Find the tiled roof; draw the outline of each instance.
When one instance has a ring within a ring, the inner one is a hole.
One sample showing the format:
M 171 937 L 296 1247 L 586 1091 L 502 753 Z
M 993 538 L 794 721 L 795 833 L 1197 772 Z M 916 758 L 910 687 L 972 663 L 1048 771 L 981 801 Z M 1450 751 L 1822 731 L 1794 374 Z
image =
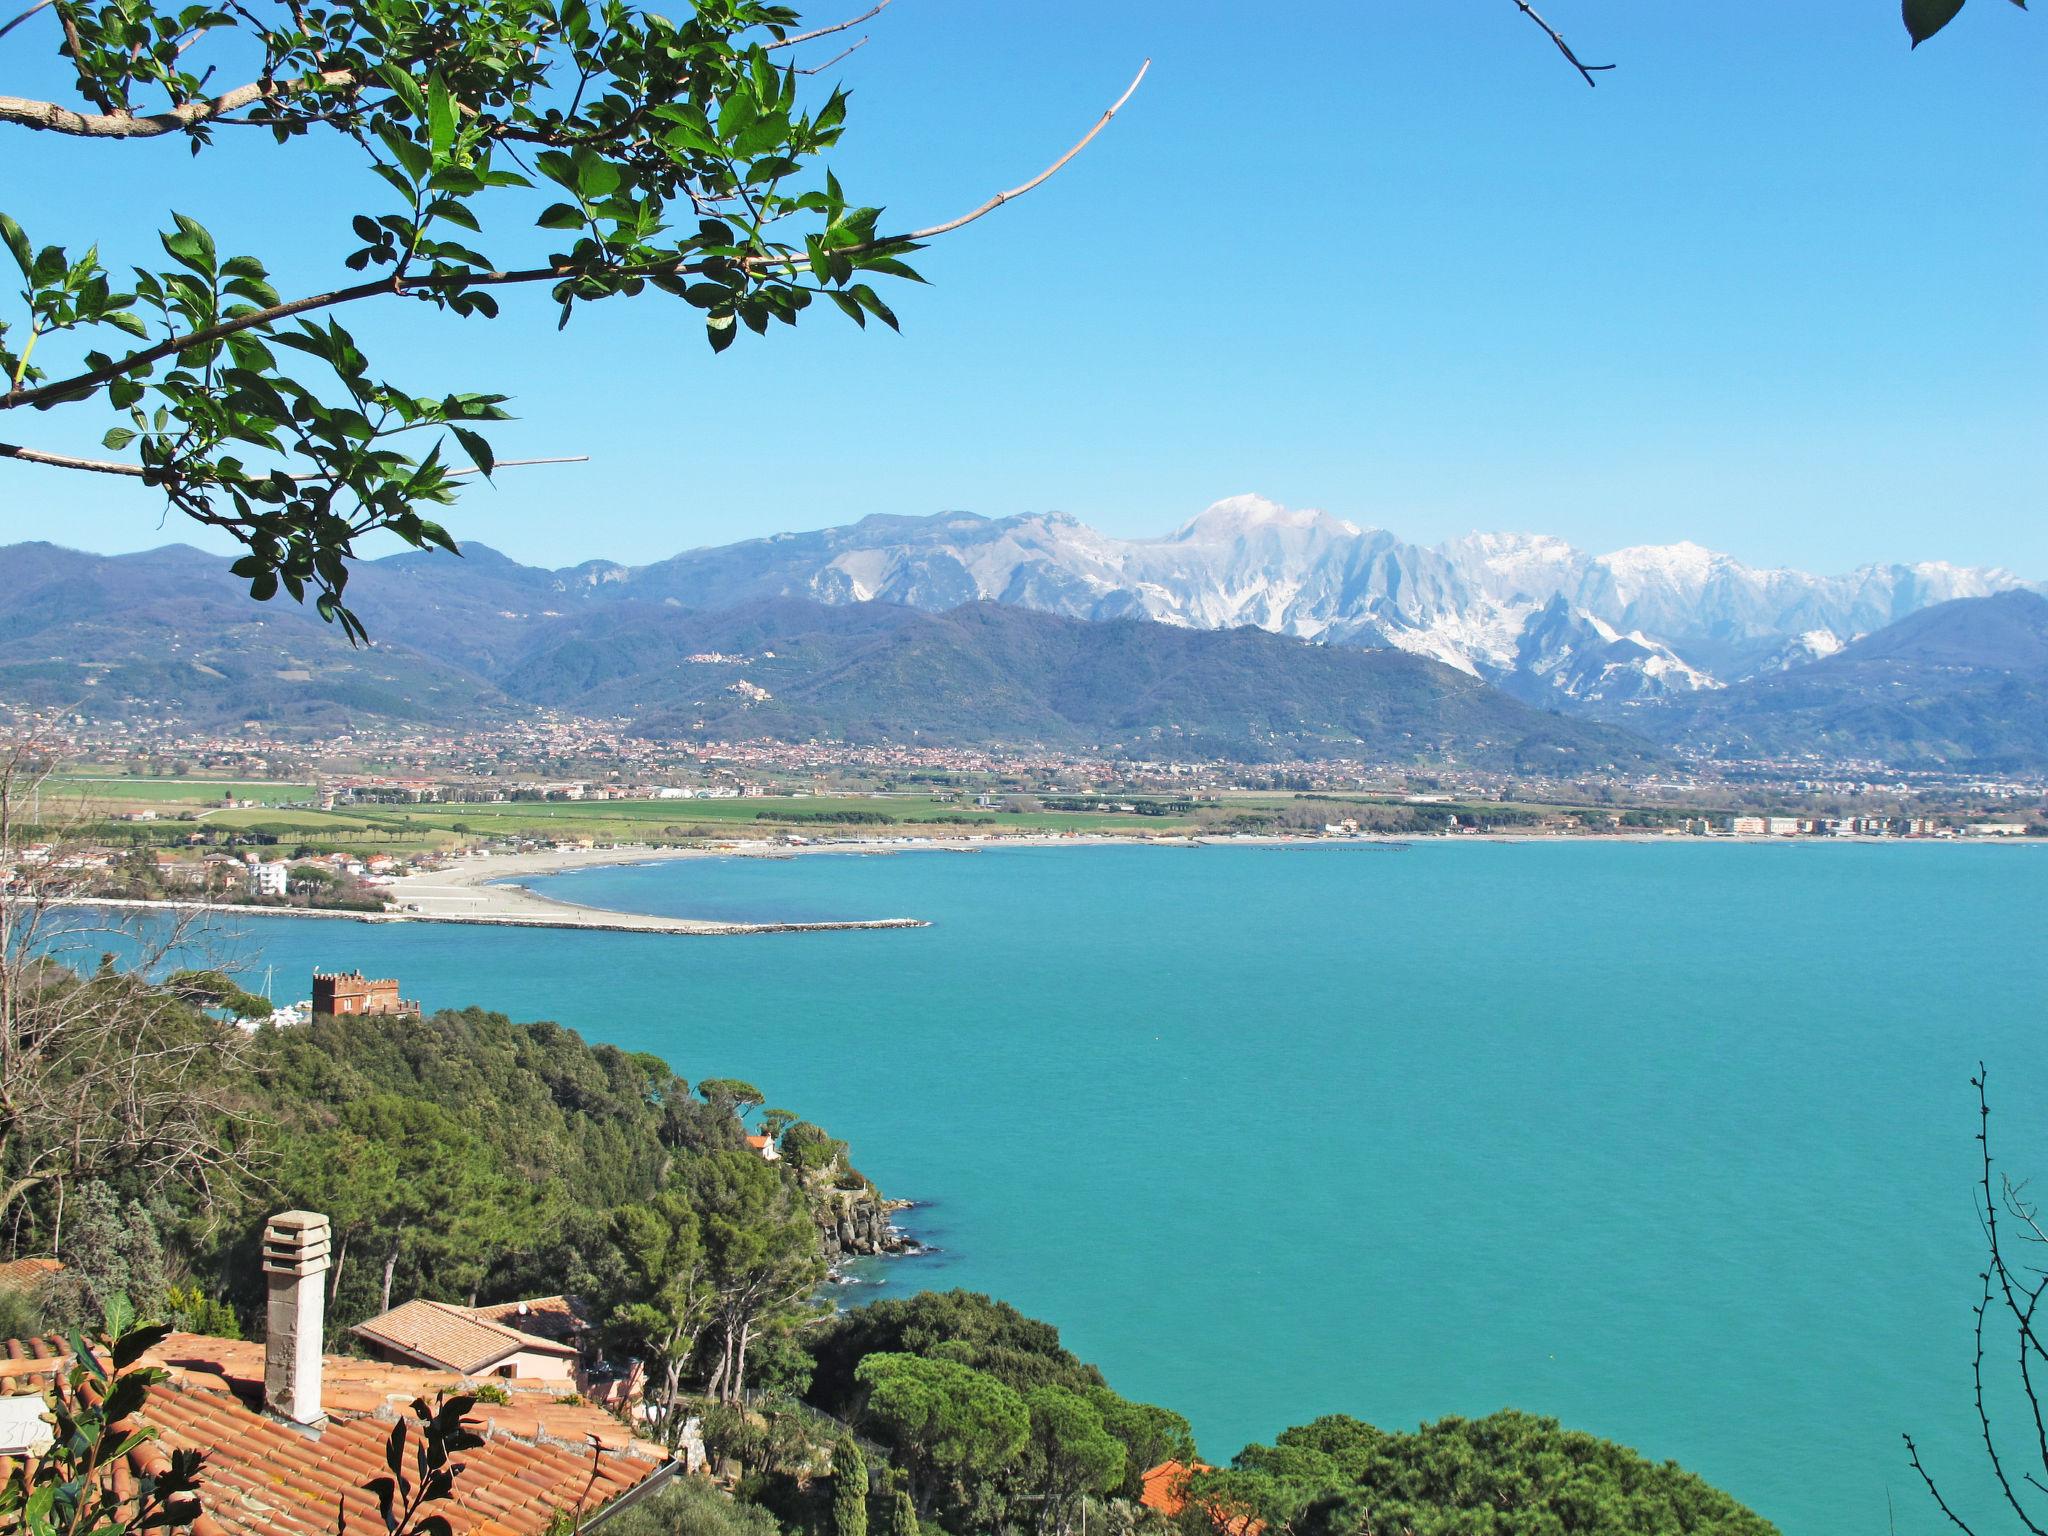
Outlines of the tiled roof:
M 1177 1516 L 1185 1508 L 1187 1485 L 1193 1473 L 1212 1470 L 1199 1462 L 1191 1467 L 1172 1459 L 1148 1469 L 1142 1476 L 1141 1505 L 1169 1517 Z
M 522 1333 L 565 1344 L 588 1327 L 583 1306 L 577 1298 L 559 1295 L 462 1309 L 472 1318 L 514 1329 Z
M 34 1289 L 63 1269 L 63 1265 L 54 1258 L 29 1257 L 0 1262 L 0 1290 L 28 1291 Z
M 482 1318 L 469 1309 L 430 1300 L 412 1300 L 355 1326 L 351 1331 L 361 1338 L 399 1351 L 432 1365 L 467 1375 L 474 1374 L 519 1351 L 529 1349 L 551 1354 L 574 1356 L 576 1351 L 567 1345 Z
M 362 1485 L 385 1472 L 382 1452 L 392 1424 L 412 1399 L 460 1389 L 460 1379 L 445 1373 L 326 1356 L 322 1396 L 329 1422 L 317 1430 L 301 1429 L 261 1412 L 262 1345 L 175 1333 L 142 1360 L 168 1369 L 171 1379 L 153 1388 L 140 1417 L 161 1436 L 136 1452 L 134 1472 L 149 1471 L 172 1448 L 202 1452 L 201 1516 L 193 1536 L 310 1536 L 332 1532 L 343 1503 L 356 1529 L 382 1528 L 374 1497 Z M 538 1536 L 560 1510 L 593 1511 L 659 1471 L 666 1454 L 596 1408 L 552 1403 L 547 1393 L 511 1390 L 509 1405 L 477 1404 L 469 1421 L 486 1443 L 459 1456 L 464 1468 L 447 1513 L 457 1536 Z M 0 1389 L 26 1391 L 63 1362 L 61 1345 L 33 1339 L 0 1345 Z
M 1147 1470 L 1142 1477 L 1141 1505 L 1170 1518 L 1180 1515 L 1187 1506 L 1189 1483 L 1194 1475 L 1214 1471 L 1213 1467 L 1197 1462 L 1190 1465 L 1170 1460 Z M 1266 1523 L 1247 1511 L 1233 1512 L 1221 1506 L 1210 1506 L 1206 1509 L 1211 1523 L 1220 1536 L 1263 1536 Z

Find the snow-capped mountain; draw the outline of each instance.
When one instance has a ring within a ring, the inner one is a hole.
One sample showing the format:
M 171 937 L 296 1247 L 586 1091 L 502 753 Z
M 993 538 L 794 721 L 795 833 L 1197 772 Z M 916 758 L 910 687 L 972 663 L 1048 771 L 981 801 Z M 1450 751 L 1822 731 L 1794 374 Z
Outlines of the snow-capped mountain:
M 1872 566 L 1831 578 L 1785 569 L 1756 569 L 1690 542 L 1589 555 L 1552 536 L 1477 533 L 1430 548 L 1314 510 L 1287 508 L 1253 495 L 1219 501 L 1163 538 L 1111 538 L 1065 515 L 871 517 L 853 525 L 696 551 L 640 569 L 595 563 L 557 574 L 558 590 L 595 599 L 622 595 L 708 609 L 771 596 L 800 596 L 831 603 L 887 601 L 935 611 L 982 599 L 1090 619 L 1141 617 L 1200 629 L 1250 626 L 1332 644 L 1397 648 L 1434 658 L 1544 701 L 1618 705 L 1686 693 L 1803 663 L 1932 604 L 2030 585 L 2009 571 L 1934 564 Z

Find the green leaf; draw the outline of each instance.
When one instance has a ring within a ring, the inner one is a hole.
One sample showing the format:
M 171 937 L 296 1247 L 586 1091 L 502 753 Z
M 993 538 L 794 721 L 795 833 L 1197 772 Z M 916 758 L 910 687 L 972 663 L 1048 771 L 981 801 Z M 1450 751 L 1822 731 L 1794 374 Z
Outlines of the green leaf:
M 380 140 L 397 163 L 415 183 L 424 180 L 431 169 L 432 161 L 428 151 L 412 141 L 391 123 L 380 123 L 376 130 Z
M 33 281 L 33 255 L 30 243 L 20 225 L 8 215 L 0 212 L 0 239 L 4 239 L 23 275 Z
M 453 98 L 437 72 L 428 81 L 427 101 L 430 141 L 435 159 L 445 158 L 454 144 L 457 122 L 457 109 Z
M 1964 0 L 1903 0 L 1903 18 L 1914 48 L 1940 31 L 1962 10 Z
M 131 429 L 116 427 L 108 430 L 102 438 L 103 446 L 108 449 L 117 451 L 126 447 L 138 434 Z
M 426 100 L 417 83 L 403 67 L 396 63 L 386 63 L 377 71 L 390 89 L 415 117 L 425 118 L 429 113 Z
M 491 479 L 496 462 L 490 445 L 481 435 L 471 430 L 451 425 L 450 429 L 475 466 L 487 480 Z
M 587 198 L 594 200 L 608 196 L 620 185 L 621 177 L 618 168 L 606 160 L 593 156 L 586 158 L 579 155 L 576 170 L 577 189 Z
M 565 203 L 556 203 L 544 210 L 536 221 L 538 227 L 557 230 L 581 230 L 585 223 L 584 215 L 578 207 Z

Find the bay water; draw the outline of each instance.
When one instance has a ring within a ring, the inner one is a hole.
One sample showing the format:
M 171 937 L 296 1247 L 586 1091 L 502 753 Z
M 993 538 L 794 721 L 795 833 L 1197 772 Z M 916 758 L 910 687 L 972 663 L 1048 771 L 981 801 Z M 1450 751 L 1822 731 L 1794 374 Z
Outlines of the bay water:
M 672 915 L 772 921 L 917 915 L 925 930 L 711 937 L 283 920 L 246 923 L 237 944 L 254 977 L 275 966 L 279 1000 L 302 995 L 314 965 L 395 976 L 430 1008 L 478 1005 L 665 1057 L 686 1077 L 738 1076 L 841 1137 L 935 1253 L 864 1266 L 845 1303 L 915 1287 L 970 1286 L 1048 1320 L 1121 1391 L 1187 1413 L 1210 1460 L 1322 1413 L 1348 1412 L 1389 1428 L 1514 1405 L 1682 1462 L 1795 1533 L 1941 1529 L 1903 1454 L 1904 1430 L 1968 1507 L 1989 1511 L 1970 1393 L 1970 1322 L 1980 1266 L 1973 1072 L 1987 1060 L 2003 1168 L 2048 1177 L 2047 849 L 2025 847 L 1446 842 L 1167 849 L 1108 846 L 668 862 L 553 875 L 533 888 L 581 904 Z

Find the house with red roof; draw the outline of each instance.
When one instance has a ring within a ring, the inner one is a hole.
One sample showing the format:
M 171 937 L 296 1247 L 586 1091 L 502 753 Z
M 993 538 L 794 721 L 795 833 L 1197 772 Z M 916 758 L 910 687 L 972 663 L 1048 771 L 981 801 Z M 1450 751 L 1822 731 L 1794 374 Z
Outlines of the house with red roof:
M 287 1211 L 266 1225 L 262 1258 L 269 1292 L 266 1337 L 261 1343 L 173 1333 L 137 1362 L 167 1373 L 149 1392 L 135 1419 L 154 1432 L 111 1471 L 116 1487 L 162 1472 L 174 1450 L 200 1452 L 199 1515 L 189 1528 L 197 1536 L 328 1536 L 344 1514 L 353 1530 L 382 1529 L 378 1502 L 365 1485 L 384 1473 L 386 1440 L 414 1401 L 464 1393 L 474 1383 L 461 1371 L 325 1355 L 322 1350 L 329 1229 L 325 1216 Z M 679 1466 L 662 1446 L 637 1438 L 625 1424 L 587 1403 L 561 1401 L 560 1383 L 495 1377 L 508 1401 L 476 1404 L 466 1422 L 483 1444 L 462 1454 L 462 1471 L 444 1513 L 454 1536 L 541 1536 L 552 1529 L 597 1532 L 612 1513 L 675 1476 Z M 63 1340 L 33 1339 L 0 1343 L 0 1459 L 31 1453 L 50 1427 L 24 1410 L 71 1363 Z

